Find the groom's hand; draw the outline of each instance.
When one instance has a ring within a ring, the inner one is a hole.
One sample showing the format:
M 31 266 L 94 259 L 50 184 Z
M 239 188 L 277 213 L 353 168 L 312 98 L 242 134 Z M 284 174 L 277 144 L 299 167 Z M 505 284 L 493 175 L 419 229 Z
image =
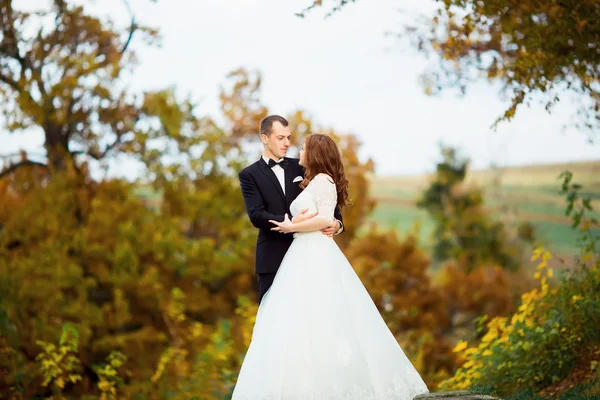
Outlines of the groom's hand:
M 308 213 L 309 209 L 307 208 L 306 208 L 292 218 L 292 223 L 298 223 L 312 218 L 318 214 L 318 212 Z
M 321 229 L 322 233 L 329 237 L 333 237 L 333 235 L 337 232 L 338 232 L 341 227 L 339 222 L 336 218 L 329 227 L 328 225 L 328 227 Z

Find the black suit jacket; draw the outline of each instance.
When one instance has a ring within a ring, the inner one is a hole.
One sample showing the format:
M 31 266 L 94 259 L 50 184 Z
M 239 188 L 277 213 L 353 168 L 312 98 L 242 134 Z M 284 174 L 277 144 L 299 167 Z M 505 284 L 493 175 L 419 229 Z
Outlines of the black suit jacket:
M 274 226 L 269 220 L 283 221 L 285 213 L 291 220 L 290 205 L 303 189 L 299 187 L 300 182 L 292 182 L 297 176 L 304 177 L 304 168 L 299 165 L 299 160 L 294 158 L 287 158 L 288 166 L 285 171 L 285 195 L 275 174 L 261 157 L 258 161 L 242 170 L 238 175 L 247 213 L 253 225 L 259 229 L 256 248 L 256 254 L 255 273 L 276 273 L 293 239 L 293 234 L 284 234 L 271 230 Z M 343 222 L 339 208 L 335 209 L 335 218 Z

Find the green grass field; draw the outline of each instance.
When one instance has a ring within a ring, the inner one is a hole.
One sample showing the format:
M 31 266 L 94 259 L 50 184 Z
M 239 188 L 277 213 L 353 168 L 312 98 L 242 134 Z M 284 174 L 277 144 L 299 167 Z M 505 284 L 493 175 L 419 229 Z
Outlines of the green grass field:
M 589 195 L 596 210 L 595 215 L 600 220 L 600 161 L 512 167 L 501 169 L 475 170 L 468 175 L 467 182 L 483 188 L 485 195 L 485 204 L 499 218 L 514 222 L 529 221 L 536 227 L 536 234 L 543 243 L 555 251 L 565 254 L 575 254 L 577 233 L 570 227 L 570 219 L 565 216 L 565 199 L 559 192 L 561 181 L 557 180 L 561 171 L 568 170 L 574 174 L 573 181 L 583 185 L 582 194 Z M 395 229 L 402 235 L 406 234 L 418 223 L 420 227 L 419 234 L 422 245 L 428 247 L 434 224 L 423 211 L 416 208 L 415 203 L 419 195 L 429 184 L 430 175 L 377 177 L 372 180 L 371 193 L 379 202 L 369 219 L 385 229 Z M 600 226 L 594 230 L 600 234 Z

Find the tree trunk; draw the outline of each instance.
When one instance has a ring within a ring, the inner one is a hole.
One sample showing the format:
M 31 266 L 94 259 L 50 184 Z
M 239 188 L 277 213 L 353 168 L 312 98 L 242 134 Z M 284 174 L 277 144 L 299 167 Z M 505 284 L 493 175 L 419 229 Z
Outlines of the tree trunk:
M 68 144 L 68 139 L 64 138 L 62 131 L 58 126 L 49 125 L 44 127 L 45 135 L 45 142 L 44 146 L 47 152 L 48 160 L 48 165 L 51 170 L 61 171 L 66 169 L 69 164 L 72 160 L 72 155 L 69 151 Z

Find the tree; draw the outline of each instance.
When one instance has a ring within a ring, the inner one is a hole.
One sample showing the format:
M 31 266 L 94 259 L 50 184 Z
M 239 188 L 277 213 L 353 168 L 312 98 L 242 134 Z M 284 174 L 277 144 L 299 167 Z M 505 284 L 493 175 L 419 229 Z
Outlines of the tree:
M 437 164 L 436 173 L 430 185 L 422 194 L 417 203 L 417 207 L 425 209 L 435 222 L 433 257 L 436 261 L 456 260 L 469 272 L 476 268 L 484 266 L 497 266 L 513 269 L 517 269 L 520 253 L 517 237 L 511 237 L 503 222 L 494 220 L 483 207 L 483 194 L 479 188 L 473 186 L 469 187 L 465 182 L 468 166 L 468 160 L 459 158 L 455 149 L 449 148 L 442 148 L 443 161 Z
M 252 268 L 253 230 L 247 220 L 236 179 L 218 174 L 196 179 L 181 175 L 172 176 L 168 181 L 157 178 L 154 182 L 164 194 L 158 212 L 145 206 L 133 193 L 134 184 L 116 180 L 95 182 L 78 174 L 55 173 L 47 185 L 30 185 L 25 191 L 17 191 L 13 185 L 2 185 L 0 205 L 10 204 L 12 212 L 0 215 L 0 303 L 9 321 L 6 332 L 17 333 L 14 339 L 15 367 L 5 383 L 15 387 L 20 376 L 27 376 L 26 398 L 41 391 L 36 385 L 35 358 L 39 350 L 37 340 L 55 342 L 63 324 L 72 323 L 80 334 L 78 353 L 81 359 L 83 387 L 67 388 L 71 394 L 78 394 L 96 378 L 91 366 L 104 359 L 110 351 L 119 350 L 127 356 L 138 390 L 153 390 L 142 384 L 154 374 L 154 369 L 163 352 L 173 348 L 199 351 L 215 332 L 223 319 L 234 319 L 239 296 L 254 293 Z M 172 311 L 173 301 L 182 303 L 190 326 L 203 326 L 202 330 L 190 345 L 177 317 Z M 227 364 L 234 364 L 243 347 L 240 342 Z M 77 218 L 72 211 L 75 207 L 82 211 Z
M 420 24 L 405 26 L 398 35 L 402 38 L 411 37 L 416 48 L 425 54 L 437 56 L 432 68 L 424 74 L 426 92 L 432 94 L 448 87 L 457 87 L 464 92 L 470 82 L 476 79 L 483 79 L 498 83 L 511 100 L 510 105 L 494 124 L 512 119 L 521 104 L 526 104 L 539 97 L 548 111 L 560 99 L 566 96 L 565 91 L 575 93 L 580 102 L 579 119 L 575 125 L 590 131 L 590 140 L 600 125 L 600 10 L 597 0 L 553 0 L 545 1 L 527 0 L 523 1 L 503 0 L 444 0 L 436 15 L 421 18 Z M 327 3 L 334 13 L 351 1 L 347 0 L 324 1 L 317 0 L 300 14 Z
M 50 10 L 28 13 L 15 10 L 9 0 L 0 2 L 3 34 L 0 50 L 2 108 L 10 131 L 38 128 L 44 131 L 47 160 L 32 161 L 26 153 L 0 171 L 0 324 L 1 350 L 11 357 L 0 363 L 0 369 L 9 371 L 0 391 L 4 393 L 20 393 L 27 398 L 46 394 L 35 357 L 41 351 L 37 342 L 56 343 L 65 324 L 71 324 L 79 335 L 77 354 L 81 365 L 81 384 L 65 382 L 61 375 L 51 385 L 74 396 L 94 392 L 92 383 L 102 379 L 102 371 L 94 367 L 112 351 L 119 349 L 129 359 L 126 393 L 161 393 L 161 379 L 178 384 L 182 382 L 181 369 L 197 356 L 216 361 L 209 373 L 219 375 L 215 384 L 226 394 L 232 379 L 224 373 L 238 366 L 248 328 L 238 313 L 243 295 L 254 295 L 252 266 L 255 233 L 246 216 L 235 173 L 243 162 L 237 130 L 216 125 L 210 117 L 199 117 L 190 99 L 179 99 L 174 89 L 146 93 L 139 99 L 121 87 L 134 60 L 130 46 L 137 31 L 151 40 L 158 34 L 133 22 L 127 31 L 117 32 L 112 25 L 86 13 L 84 8 L 56 0 Z M 141 181 L 155 192 L 150 204 L 134 195 L 138 185 L 116 179 L 91 180 L 86 162 L 91 159 L 102 160 L 114 154 L 126 154 L 138 159 L 143 166 Z M 224 355 L 219 349 L 221 339 L 229 341 L 231 349 Z M 204 366 L 190 380 L 203 383 Z M 50 17 L 54 23 L 41 25 Z
M 100 160 L 131 142 L 132 136 L 143 113 L 139 102 L 118 84 L 126 70 L 134 66 L 135 54 L 130 48 L 135 36 L 141 36 L 150 43 L 157 38 L 157 31 L 137 24 L 133 16 L 129 28 L 121 31 L 114 28 L 111 22 L 104 23 L 97 17 L 88 14 L 83 6 L 76 6 L 64 0 L 54 0 L 49 10 L 25 12 L 14 9 L 12 0 L 0 0 L 1 37 L 0 42 L 0 99 L 3 103 L 2 109 L 9 131 L 14 132 L 37 128 L 43 130 L 47 160 L 35 161 L 23 158 L 1 173 L 5 175 L 23 165 L 34 165 L 47 169 L 62 170 L 73 164 L 76 157 Z
M 259 71 L 248 71 L 243 68 L 239 68 L 230 72 L 227 76 L 231 82 L 231 86 L 228 91 L 225 87 L 221 89 L 220 97 L 222 106 L 221 109 L 227 120 L 228 128 L 231 132 L 232 140 L 237 141 L 243 140 L 254 141 L 258 141 L 258 128 L 262 119 L 267 116 L 268 112 L 267 108 L 262 102 L 260 98 L 260 90 L 262 81 L 262 77 Z
M 458 85 L 463 91 L 473 78 L 483 78 L 493 82 L 499 82 L 512 101 L 510 106 L 496 122 L 511 119 L 515 114 L 518 106 L 538 96 L 544 101 L 547 111 L 563 96 L 562 91 L 566 89 L 583 96 L 578 126 L 591 131 L 600 126 L 600 91 L 598 87 L 600 70 L 600 8 L 595 0 L 555 0 L 543 2 L 534 1 L 516 2 L 506 0 L 480 1 L 453 1 L 444 2 L 437 15 L 426 23 L 428 32 L 418 30 L 417 47 L 426 53 L 439 55 L 440 69 L 429 74 L 438 90 L 447 85 Z

